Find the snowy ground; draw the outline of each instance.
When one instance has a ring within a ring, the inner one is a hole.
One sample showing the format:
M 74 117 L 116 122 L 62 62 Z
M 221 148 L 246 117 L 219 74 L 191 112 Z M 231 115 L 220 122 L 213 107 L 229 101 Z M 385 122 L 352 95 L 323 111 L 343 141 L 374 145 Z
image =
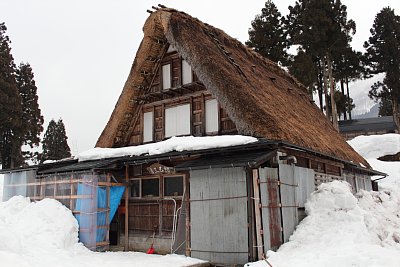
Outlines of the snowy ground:
M 163 267 L 176 266 L 186 266 L 201 263 L 200 260 L 177 255 L 148 255 L 143 253 L 131 252 L 115 252 L 99 253 L 91 252 L 78 242 L 78 225 L 70 210 L 57 201 L 50 199 L 46 199 L 32 204 L 29 199 L 21 196 L 16 196 L 8 201 L 0 203 L 0 266 L 3 267 L 70 267 L 103 267 L 116 266 L 120 267 L 145 266 L 159 266 Z
M 363 191 L 355 196 L 353 196 L 347 183 L 337 181 L 322 185 L 311 195 L 306 205 L 307 216 L 300 224 L 288 242 L 276 252 L 269 251 L 267 255 L 269 264 L 264 261 L 247 264 L 247 266 L 258 267 L 304 267 L 322 266 L 326 267 L 341 266 L 364 267 L 381 266 L 400 267 L 400 162 L 383 162 L 376 159 L 381 156 L 400 152 L 400 134 L 389 134 L 376 136 L 360 136 L 349 142 L 358 152 L 366 158 L 373 168 L 389 174 L 388 178 L 381 180 L 379 192 L 369 192 Z
M 0 202 L 2 201 L 3 191 L 4 176 L 3 174 L 0 174 Z

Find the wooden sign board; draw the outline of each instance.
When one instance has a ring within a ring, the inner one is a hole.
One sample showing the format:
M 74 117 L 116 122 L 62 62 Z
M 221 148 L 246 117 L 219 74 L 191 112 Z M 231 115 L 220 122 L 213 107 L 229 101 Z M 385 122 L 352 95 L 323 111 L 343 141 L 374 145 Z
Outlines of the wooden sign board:
M 155 163 L 146 168 L 150 174 L 170 174 L 174 173 L 174 168 L 163 165 L 159 163 Z

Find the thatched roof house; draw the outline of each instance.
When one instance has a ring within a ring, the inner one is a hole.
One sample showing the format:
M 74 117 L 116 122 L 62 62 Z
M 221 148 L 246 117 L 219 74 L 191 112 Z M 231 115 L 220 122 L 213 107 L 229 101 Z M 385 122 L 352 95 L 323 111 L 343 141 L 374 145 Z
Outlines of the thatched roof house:
M 96 147 L 119 147 L 129 145 L 129 137 L 133 130 L 137 119 L 135 115 L 141 107 L 140 101 L 133 101 L 146 93 L 146 88 L 150 85 L 146 74 L 153 73 L 157 68 L 158 60 L 165 52 L 164 40 L 176 48 L 178 54 L 188 62 L 201 83 L 207 88 L 225 110 L 236 126 L 239 134 L 263 137 L 272 140 L 282 140 L 309 149 L 330 155 L 359 164 L 369 166 L 367 162 L 348 145 L 310 98 L 307 93 L 306 88 L 275 63 L 259 55 L 222 31 L 184 13 L 173 9 L 161 8 L 149 16 L 143 28 L 144 36 L 138 51 L 131 70 L 120 97 L 108 123 L 97 142 Z
M 146 251 L 151 244 L 157 252 L 183 254 L 208 261 L 218 266 L 237 265 L 265 258 L 266 251 L 277 249 L 289 239 L 299 221 L 304 217 L 306 200 L 319 184 L 335 180 L 347 181 L 354 192 L 372 189 L 371 176 L 384 174 L 364 167 L 368 163 L 350 147 L 311 100 L 304 87 L 276 64 L 260 56 L 223 32 L 184 13 L 169 8 L 161 8 L 150 15 L 144 27 L 144 37 L 121 95 L 109 121 L 97 142 L 97 147 L 122 147 L 118 149 L 94 149 L 76 159 L 9 171 L 6 176 L 7 198 L 20 192 L 36 200 L 51 197 L 58 199 L 81 217 L 83 208 L 90 208 L 86 214 L 94 222 L 90 225 L 81 224 L 81 241 L 91 248 L 104 249 L 114 245 L 123 246 L 125 250 Z M 228 136 L 236 133 L 258 137 Z M 106 215 L 104 220 L 96 219 L 100 212 Z M 97 227 L 97 231 L 88 231 L 89 227 Z M 118 207 L 114 216 L 110 211 Z

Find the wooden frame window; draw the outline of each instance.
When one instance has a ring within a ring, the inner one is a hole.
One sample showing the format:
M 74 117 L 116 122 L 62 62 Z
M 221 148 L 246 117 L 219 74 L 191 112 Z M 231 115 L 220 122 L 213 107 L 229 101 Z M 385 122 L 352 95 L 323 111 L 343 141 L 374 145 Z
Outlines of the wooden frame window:
M 131 181 L 130 193 L 132 198 L 140 198 L 141 196 L 141 181 L 140 179 L 136 179 Z
M 153 177 L 155 178 L 142 179 L 141 182 L 141 197 L 160 197 L 160 181 L 159 177 Z
M 143 142 L 149 142 L 153 141 L 153 136 L 154 122 L 153 124 L 154 118 L 154 114 L 151 110 L 151 112 L 147 112 L 143 113 Z
M 164 64 L 166 65 L 162 65 L 162 89 L 167 89 L 171 88 L 171 64 Z
M 190 104 L 181 105 L 165 109 L 165 137 L 169 137 L 183 135 L 189 135 L 191 132 L 191 122 L 190 118 L 191 114 Z
M 218 103 L 216 99 L 205 100 L 205 129 L 206 133 L 217 133 L 219 130 L 219 112 Z
M 193 78 L 191 66 L 189 64 L 186 60 L 182 59 L 182 85 L 188 84 L 193 82 Z
M 177 176 L 165 176 L 163 182 L 163 194 L 166 198 L 167 196 L 172 197 L 183 196 L 184 184 L 183 185 L 184 177 L 181 175 Z

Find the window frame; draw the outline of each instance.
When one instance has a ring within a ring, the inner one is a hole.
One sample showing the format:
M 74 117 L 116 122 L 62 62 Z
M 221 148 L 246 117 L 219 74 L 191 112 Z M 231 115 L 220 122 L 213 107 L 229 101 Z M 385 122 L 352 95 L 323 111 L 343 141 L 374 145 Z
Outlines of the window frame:
M 219 133 L 220 131 L 220 109 L 219 104 L 217 99 L 215 99 L 212 98 L 204 100 L 204 116 L 205 120 L 204 125 L 204 131 L 206 135 L 214 135 Z M 217 128 L 215 131 L 211 131 L 207 129 L 208 122 L 207 115 L 207 102 L 211 102 L 209 101 L 215 101 L 216 103 L 216 112 L 217 110 L 216 119 L 216 124 Z
M 164 138 L 169 138 L 175 136 L 186 136 L 191 134 L 192 132 L 192 108 L 190 103 L 184 103 L 178 105 L 167 107 L 164 108 Z M 167 132 L 167 110 L 173 110 L 171 109 L 176 109 L 174 116 L 175 117 L 170 119 L 174 122 L 175 122 L 174 132 L 172 133 Z M 179 108 L 183 108 L 185 106 L 189 107 L 188 108 L 188 112 L 187 116 L 188 120 L 183 123 L 181 117 L 179 120 L 178 115 L 181 112 L 178 112 Z M 187 128 L 188 131 L 183 133 L 182 132 L 178 132 L 178 126 L 177 128 L 179 122 L 182 122 L 182 126 L 185 122 L 188 125 L 184 125 L 185 129 L 187 126 L 188 130 Z
M 162 175 L 163 185 L 162 183 L 163 198 L 167 197 L 168 198 L 179 198 L 184 196 L 185 192 L 185 181 L 186 175 L 182 174 L 165 174 L 167 175 Z M 174 177 L 181 177 L 182 179 L 182 195 L 176 195 L 178 196 L 170 195 L 165 195 L 165 188 L 166 190 L 165 183 L 165 179 L 172 178 Z
M 155 141 L 154 140 L 154 111 L 152 110 L 150 111 L 143 112 L 143 131 L 142 133 L 143 143 L 147 143 Z M 151 138 L 150 139 L 150 140 L 145 139 L 146 123 L 145 114 L 151 114 L 151 118 L 150 123 L 151 121 L 151 126 L 149 126 L 151 129 L 149 133 Z
M 130 190 L 129 195 L 129 199 L 134 200 L 161 200 L 166 198 L 170 198 L 179 199 L 183 198 L 186 190 L 186 183 L 185 183 L 187 175 L 183 173 L 178 173 L 180 174 L 164 174 L 154 175 L 139 177 L 129 178 L 130 182 L 129 186 Z M 182 195 L 173 196 L 166 196 L 165 193 L 165 178 L 169 178 L 171 177 L 182 177 Z M 159 183 L 159 196 L 143 196 L 142 188 L 143 186 L 142 180 L 150 180 L 153 179 L 158 179 Z M 139 197 L 133 197 L 132 194 L 131 190 L 134 181 L 139 181 Z
M 193 73 L 192 68 L 188 62 L 184 59 L 182 57 L 181 64 L 181 82 L 182 80 L 181 84 L 184 85 L 190 84 L 193 83 Z M 187 79 L 191 81 L 189 82 L 185 82 L 184 75 L 185 71 L 184 73 L 184 66 L 188 66 L 190 71 L 189 74 L 190 72 L 190 79 Z
M 167 62 L 161 65 L 161 89 L 164 90 L 172 88 L 172 62 Z M 164 80 L 164 72 L 165 74 L 164 68 L 165 66 L 169 66 L 169 76 L 168 74 L 169 80 L 169 87 L 165 87 Z

